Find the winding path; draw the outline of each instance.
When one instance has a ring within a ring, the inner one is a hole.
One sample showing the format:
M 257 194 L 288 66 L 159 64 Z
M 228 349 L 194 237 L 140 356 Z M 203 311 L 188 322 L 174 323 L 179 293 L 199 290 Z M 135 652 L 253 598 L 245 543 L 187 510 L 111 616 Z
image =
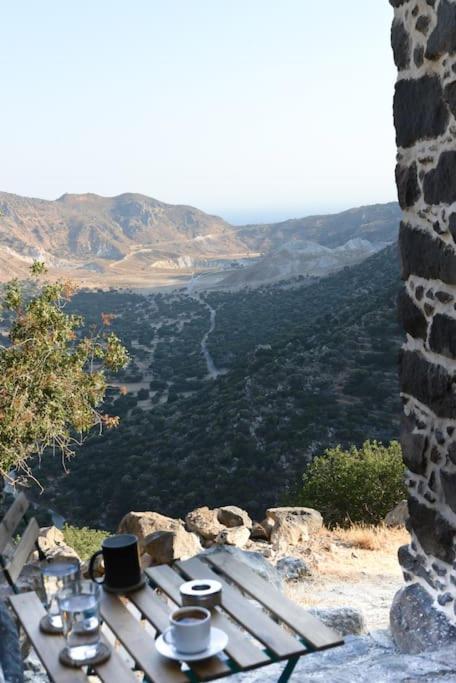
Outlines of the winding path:
M 209 310 L 210 314 L 210 325 L 208 331 L 203 336 L 201 342 L 201 350 L 204 356 L 206 363 L 209 377 L 215 380 L 221 375 L 226 374 L 227 370 L 217 368 L 207 346 L 207 342 L 210 335 L 215 330 L 216 310 L 195 291 L 195 285 L 200 276 L 193 277 L 187 286 L 187 292 L 188 296 L 194 299 Z

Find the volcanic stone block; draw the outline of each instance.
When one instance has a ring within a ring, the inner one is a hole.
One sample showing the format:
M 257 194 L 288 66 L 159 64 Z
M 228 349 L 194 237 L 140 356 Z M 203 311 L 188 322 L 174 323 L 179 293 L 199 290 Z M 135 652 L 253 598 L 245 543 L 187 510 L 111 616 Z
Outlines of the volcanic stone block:
M 453 115 L 456 115 L 456 81 L 453 81 L 445 87 L 444 92 L 444 97 Z
M 456 319 L 438 313 L 434 318 L 432 324 L 430 338 L 430 346 L 433 351 L 444 355 L 450 358 L 456 358 Z
M 405 281 L 410 275 L 414 274 L 427 279 L 439 279 L 448 284 L 456 285 L 456 252 L 439 238 L 413 228 L 410 224 L 402 222 L 399 233 L 399 239 L 402 267 L 402 277 Z
M 397 143 L 398 147 L 409 147 L 419 140 L 435 138 L 443 134 L 447 128 L 449 117 L 448 109 L 443 97 L 443 91 L 438 76 L 424 76 L 418 79 L 403 79 L 396 84 L 393 108 Z
M 427 321 L 421 310 L 416 305 L 410 297 L 404 286 L 401 290 L 398 297 L 398 309 L 399 319 L 407 333 L 416 338 L 420 338 L 425 339 L 427 334 Z
M 417 167 L 416 163 L 414 163 L 409 167 L 398 164 L 395 172 L 399 203 L 402 209 L 406 209 L 412 207 L 419 198 L 421 194 L 420 189 L 418 184 Z
M 438 416 L 444 418 L 453 418 L 456 414 L 456 406 L 455 381 L 453 376 L 449 374 L 443 366 L 430 363 L 417 351 L 402 351 L 400 361 L 400 371 L 401 389 L 405 393 L 413 396 L 426 405 Z
M 427 436 L 418 433 L 414 433 L 416 422 L 412 413 L 410 416 L 403 415 L 401 422 L 401 431 L 400 438 L 403 454 L 403 458 L 407 468 L 412 472 L 416 474 L 423 475 L 426 470 L 426 463 L 425 454 L 428 443 Z
M 447 0 L 440 0 L 437 17 L 437 25 L 429 37 L 426 52 L 426 58 L 434 60 L 440 58 L 443 54 L 447 52 L 451 53 L 456 51 L 456 4 Z
M 399 70 L 407 68 L 410 62 L 410 40 L 409 35 L 404 26 L 403 22 L 400 20 L 395 20 L 392 25 L 391 34 L 391 43 L 393 51 L 394 59 L 396 65 Z
M 438 511 L 421 503 L 414 498 L 410 498 L 409 503 L 410 520 L 415 534 L 423 550 L 427 554 L 431 554 L 438 559 L 448 563 L 453 563 L 455 556 L 455 552 L 453 546 L 453 539 L 455 535 L 455 531 L 446 519 L 442 517 Z
M 442 203 L 452 203 L 456 201 L 456 151 L 444 151 L 440 156 L 437 166 L 426 174 L 423 182 L 424 198 L 427 204 L 436 205 Z
M 456 512 L 456 474 L 446 472 L 442 470 L 441 473 L 441 480 L 444 494 L 446 502 L 453 511 Z
M 412 584 L 401 589 L 395 596 L 391 610 L 390 617 L 391 630 L 395 643 L 402 652 L 414 654 L 456 643 L 456 628 L 450 624 L 445 615 L 434 607 L 432 598 L 420 584 Z

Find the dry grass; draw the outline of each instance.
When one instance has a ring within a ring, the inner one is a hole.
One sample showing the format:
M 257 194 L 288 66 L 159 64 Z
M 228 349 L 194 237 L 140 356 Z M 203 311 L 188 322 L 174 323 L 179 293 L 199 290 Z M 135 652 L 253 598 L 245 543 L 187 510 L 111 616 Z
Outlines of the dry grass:
M 401 528 L 390 528 L 383 525 L 374 526 L 358 524 L 354 524 L 347 528 L 337 528 L 332 531 L 333 536 L 341 543 L 349 547 L 373 551 L 389 551 L 408 541 L 408 535 L 405 529 Z

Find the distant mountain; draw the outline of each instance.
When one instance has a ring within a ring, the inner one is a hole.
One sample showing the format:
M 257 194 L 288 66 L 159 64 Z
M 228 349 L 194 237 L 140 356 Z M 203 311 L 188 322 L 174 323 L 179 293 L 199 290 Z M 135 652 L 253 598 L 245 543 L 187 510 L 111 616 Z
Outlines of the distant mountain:
M 253 273 L 251 281 L 267 281 L 270 270 L 272 280 L 303 272 L 298 265 L 299 242 L 312 242 L 333 249 L 355 239 L 361 239 L 375 245 L 381 245 L 395 240 L 399 218 L 399 210 L 396 204 L 377 205 L 348 211 L 330 216 L 317 216 L 271 224 L 234 227 L 219 217 L 209 215 L 193 207 L 169 204 L 138 194 L 124 194 L 108 199 L 94 194 L 64 195 L 55 201 L 27 198 L 0 192 L 0 282 L 15 276 L 25 277 L 32 259 L 39 258 L 46 262 L 52 276 L 66 275 L 88 286 L 133 286 L 142 287 L 184 283 L 193 273 L 218 272 L 231 277 L 233 268 L 266 255 L 271 260 L 258 265 L 264 274 L 261 280 Z M 336 257 L 335 268 L 355 262 L 351 257 L 345 260 L 340 252 Z M 328 267 L 321 275 L 332 270 Z M 240 275 L 241 287 L 244 275 Z
M 234 289 L 246 286 L 255 286 L 300 277 L 323 277 L 329 274 L 362 261 L 388 245 L 384 242 L 373 243 L 361 238 L 353 238 L 343 245 L 332 248 L 311 241 L 297 240 L 287 242 L 277 250 L 272 251 L 245 268 L 238 268 L 221 279 L 217 284 L 217 288 Z

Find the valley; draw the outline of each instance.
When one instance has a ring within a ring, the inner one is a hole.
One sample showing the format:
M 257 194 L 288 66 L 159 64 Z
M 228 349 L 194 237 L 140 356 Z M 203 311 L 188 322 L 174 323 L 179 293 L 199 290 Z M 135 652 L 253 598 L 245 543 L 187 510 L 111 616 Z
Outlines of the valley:
M 387 441 L 398 436 L 399 397 L 396 365 L 401 336 L 395 313 L 395 301 L 399 286 L 397 247 L 390 246 L 357 265 L 316 281 L 301 280 L 232 292 L 197 292 L 187 288 L 145 296 L 127 291 L 94 292 L 82 291 L 76 295 L 71 309 L 85 314 L 88 325 L 98 324 L 102 312 L 114 313 L 112 327 L 128 346 L 133 360 L 120 377 L 116 377 L 107 397 L 106 410 L 121 417 L 120 428 L 88 439 L 64 473 L 60 457 L 43 459 L 34 473 L 46 489 L 40 500 L 57 511 L 64 509 L 69 522 L 109 529 L 129 509 L 154 509 L 176 516 L 201 504 L 213 505 L 229 500 L 261 518 L 264 508 L 287 500 L 298 485 L 307 463 L 327 446 L 359 444 L 368 438 Z

